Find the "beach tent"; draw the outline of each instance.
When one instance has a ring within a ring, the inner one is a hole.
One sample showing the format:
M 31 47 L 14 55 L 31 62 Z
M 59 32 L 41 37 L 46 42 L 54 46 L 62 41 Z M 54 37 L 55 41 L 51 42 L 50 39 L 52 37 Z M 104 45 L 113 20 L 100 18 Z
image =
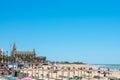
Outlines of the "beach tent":
M 19 79 L 22 80 L 32 80 L 32 78 L 21 78 L 23 79 Z

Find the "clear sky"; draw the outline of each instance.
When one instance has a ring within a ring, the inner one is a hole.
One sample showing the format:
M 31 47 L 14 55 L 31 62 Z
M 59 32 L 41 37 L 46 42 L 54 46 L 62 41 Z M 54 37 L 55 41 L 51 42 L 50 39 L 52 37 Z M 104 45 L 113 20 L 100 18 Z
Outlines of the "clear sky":
M 120 10 L 120 1 L 118 0 L 0 0 L 0 47 L 4 49 L 5 51 L 9 51 L 10 53 L 10 44 L 12 44 L 12 46 L 15 41 L 16 43 L 18 51 L 19 50 L 32 51 L 34 47 L 35 48 L 38 55 L 42 56 L 46 56 L 49 60 L 62 61 L 81 61 L 87 63 L 92 63 L 113 64 L 120 64 Z

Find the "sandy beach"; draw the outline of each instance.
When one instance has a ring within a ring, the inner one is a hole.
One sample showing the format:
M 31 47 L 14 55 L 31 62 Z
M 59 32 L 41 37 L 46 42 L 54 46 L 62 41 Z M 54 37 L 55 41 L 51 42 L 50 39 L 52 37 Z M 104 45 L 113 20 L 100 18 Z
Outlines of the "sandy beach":
M 48 80 L 52 80 L 59 79 L 66 80 L 67 78 L 68 77 L 79 76 L 84 78 L 81 80 L 97 80 L 99 79 L 95 78 L 92 77 L 99 76 L 101 77 L 99 80 L 109 80 L 106 78 L 111 77 L 115 77 L 120 78 L 120 72 L 114 71 L 109 71 L 109 74 L 106 74 L 106 77 L 104 77 L 103 70 L 102 71 L 101 69 L 99 74 L 98 72 L 99 70 L 94 70 L 96 69 L 89 70 L 90 65 L 83 64 L 85 65 L 79 64 L 57 64 L 53 66 L 46 65 L 39 67 L 33 67 L 32 69 L 32 67 L 21 69 L 20 71 L 24 73 L 29 73 L 29 77 L 34 76 L 36 76 L 40 79 Z M 79 69 L 82 68 L 82 70 Z M 49 74 L 49 78 L 48 76 Z

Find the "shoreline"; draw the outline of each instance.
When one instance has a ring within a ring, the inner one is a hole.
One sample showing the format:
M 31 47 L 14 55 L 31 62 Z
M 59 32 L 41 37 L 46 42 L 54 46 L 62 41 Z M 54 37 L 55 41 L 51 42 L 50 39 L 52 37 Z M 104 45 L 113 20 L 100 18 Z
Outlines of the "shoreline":
M 21 69 L 16 68 L 15 70 L 20 70 L 21 73 L 28 73 L 28 77 L 32 78 L 36 77 L 40 79 L 43 78 L 45 79 L 43 80 L 48 80 L 48 76 L 48 74 L 50 79 L 49 80 L 53 80 L 58 78 L 58 79 L 63 77 L 67 77 L 62 79 L 65 80 L 69 77 L 79 76 L 84 78 L 81 80 L 89 80 L 87 79 L 86 78 L 86 77 L 91 78 L 90 80 L 91 80 L 96 76 L 100 76 L 101 78 L 105 78 L 112 77 L 120 78 L 120 71 L 112 71 L 110 70 L 109 72 L 105 70 L 101 70 L 95 69 L 94 68 L 90 69 L 91 65 L 92 64 L 56 64 L 54 65 L 49 65 L 35 66 L 31 67 L 33 66 L 27 68 L 23 67 L 25 68 Z M 106 74 L 106 77 L 104 77 L 104 74 L 102 73 L 106 72 L 110 74 Z M 96 66 L 95 64 L 94 66 Z M 99 70 L 99 74 L 98 72 Z M 53 78 L 55 79 L 52 79 Z
M 56 74 L 53 72 L 53 76 L 55 77 L 57 73 L 57 77 L 62 74 L 62 71 L 64 71 L 64 75 L 66 76 L 70 76 L 71 77 L 77 75 L 75 76 L 80 75 L 85 75 L 83 74 L 88 75 L 89 75 L 88 71 L 92 72 L 92 77 L 97 76 L 95 75 L 99 75 L 98 71 L 99 71 L 98 69 L 94 69 L 93 67 L 93 70 L 89 70 L 90 64 L 56 64 L 55 66 L 54 64 L 54 69 L 57 70 L 58 70 Z M 40 73 L 38 70 L 40 69 L 31 69 L 30 68 L 25 70 L 25 71 L 22 71 L 27 73 L 28 72 L 30 73 L 30 72 L 31 71 L 26 71 L 30 69 L 31 70 L 35 70 L 32 72 L 31 73 L 30 75 L 34 74 L 37 75 L 43 73 L 45 74 L 49 73 L 49 70 L 47 70 L 48 66 L 50 68 L 52 67 L 48 65 L 44 65 L 42 66 L 44 69 L 42 73 L 42 69 L 41 69 Z M 112 76 L 115 77 L 120 78 L 120 72 L 118 71 L 119 72 L 113 71 L 109 71 L 110 73 L 111 78 Z M 101 74 L 105 71 L 104 70 L 100 70 L 100 71 L 100 73 L 101 71 L 100 76 L 103 77 L 103 74 Z M 83 70 L 78 70 L 79 68 L 83 68 Z M 108 77 L 109 77 L 108 73 L 107 76 Z M 67 69 L 70 68 L 70 70 Z M 53 68 L 52 70 L 54 71 Z M 36 73 L 38 74 L 35 74 Z

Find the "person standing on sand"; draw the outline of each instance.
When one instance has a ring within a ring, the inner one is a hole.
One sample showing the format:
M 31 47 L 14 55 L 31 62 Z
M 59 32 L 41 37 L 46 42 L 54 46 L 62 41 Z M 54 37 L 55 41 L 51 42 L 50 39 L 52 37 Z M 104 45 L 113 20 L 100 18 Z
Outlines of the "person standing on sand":
M 106 76 L 106 72 L 104 70 L 103 74 L 105 78 Z

